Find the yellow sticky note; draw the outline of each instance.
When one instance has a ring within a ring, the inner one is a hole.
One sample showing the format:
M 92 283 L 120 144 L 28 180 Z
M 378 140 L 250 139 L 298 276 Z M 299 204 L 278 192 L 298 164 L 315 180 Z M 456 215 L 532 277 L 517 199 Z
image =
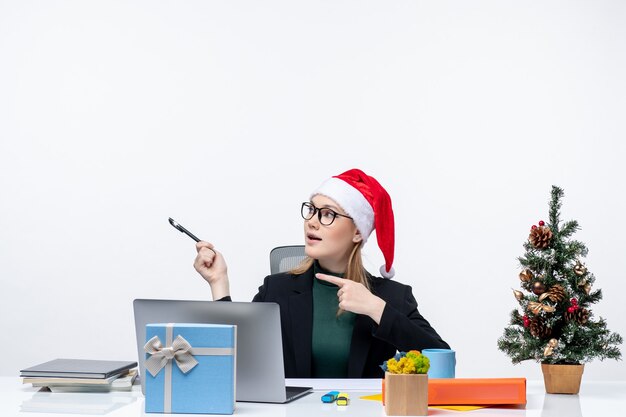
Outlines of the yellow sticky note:
M 488 407 L 486 406 L 462 405 L 448 405 L 446 406 L 429 406 L 429 408 L 436 408 L 448 410 L 459 411 L 471 411 L 484 408 Z M 382 401 L 382 392 L 381 394 L 377 394 L 359 397 L 363 400 Z
M 382 403 L 382 392 L 381 394 L 377 394 L 365 396 L 360 397 L 360 399 L 366 400 L 381 401 Z
M 429 406 L 429 408 L 436 408 L 448 410 L 459 411 L 471 411 L 484 408 L 488 407 L 486 406 L 482 406 L 462 405 L 451 405 L 447 406 Z

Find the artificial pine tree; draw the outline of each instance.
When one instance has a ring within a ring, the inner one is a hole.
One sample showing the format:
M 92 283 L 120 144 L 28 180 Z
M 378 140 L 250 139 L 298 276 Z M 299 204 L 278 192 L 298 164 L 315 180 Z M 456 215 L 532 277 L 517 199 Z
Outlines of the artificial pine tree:
M 570 238 L 580 227 L 574 219 L 561 224 L 560 213 L 563 190 L 553 185 L 549 213 L 549 223 L 540 222 L 532 226 L 528 240 L 524 244 L 525 254 L 517 259 L 523 269 L 519 275 L 522 291 L 512 290 L 520 308 L 512 311 L 510 325 L 505 328 L 503 336 L 498 340 L 498 348 L 509 356 L 514 364 L 528 359 L 547 364 L 580 364 L 596 358 L 602 360 L 606 358 L 619 360 L 621 355 L 618 345 L 622 343 L 622 338 L 619 334 L 610 332 L 603 317 L 595 318 L 590 307 L 602 299 L 601 289 L 593 289 L 595 277 L 580 260 L 588 254 L 588 248 L 581 242 Z

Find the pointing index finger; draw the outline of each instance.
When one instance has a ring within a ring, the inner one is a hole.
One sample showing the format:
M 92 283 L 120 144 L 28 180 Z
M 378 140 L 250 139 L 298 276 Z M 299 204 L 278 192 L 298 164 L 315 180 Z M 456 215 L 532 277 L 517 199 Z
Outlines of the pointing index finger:
M 329 282 L 338 286 L 341 288 L 345 283 L 346 279 L 320 273 L 316 273 L 318 274 L 315 274 L 316 278 L 317 278 L 324 281 Z

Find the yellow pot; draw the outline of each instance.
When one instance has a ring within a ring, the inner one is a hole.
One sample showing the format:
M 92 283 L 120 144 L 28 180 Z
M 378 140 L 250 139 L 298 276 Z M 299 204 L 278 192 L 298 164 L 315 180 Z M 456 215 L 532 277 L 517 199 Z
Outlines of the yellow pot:
M 541 364 L 546 392 L 552 394 L 578 394 L 584 369 L 584 364 L 580 365 L 568 365 L 546 364 Z

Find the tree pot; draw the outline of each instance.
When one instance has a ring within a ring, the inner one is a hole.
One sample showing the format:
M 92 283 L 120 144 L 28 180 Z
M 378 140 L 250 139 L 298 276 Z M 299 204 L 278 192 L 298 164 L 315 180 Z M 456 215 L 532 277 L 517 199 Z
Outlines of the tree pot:
M 578 394 L 584 369 L 584 364 L 578 365 L 541 364 L 544 379 L 545 389 L 547 393 L 554 394 Z
M 386 372 L 385 376 L 384 385 L 383 403 L 387 415 L 402 416 L 408 415 L 415 416 L 424 416 L 428 415 L 428 374 L 393 374 Z

